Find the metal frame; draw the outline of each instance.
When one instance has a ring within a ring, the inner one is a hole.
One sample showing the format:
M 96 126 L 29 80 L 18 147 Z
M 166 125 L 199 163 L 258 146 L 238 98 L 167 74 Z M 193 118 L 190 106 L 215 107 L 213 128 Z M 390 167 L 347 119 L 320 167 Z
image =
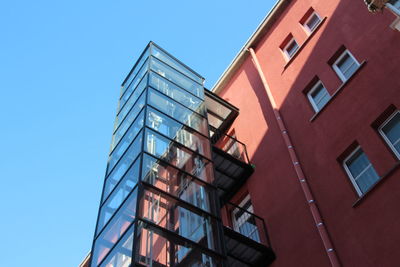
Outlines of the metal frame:
M 137 183 L 104 224 L 100 230 L 97 221 L 92 246 L 93 252 L 97 240 L 114 219 L 135 191 L 136 197 L 136 214 L 130 225 L 112 246 L 98 265 L 102 264 L 131 229 L 133 230 L 132 266 L 140 266 L 138 262 L 140 256 L 138 243 L 140 237 L 139 228 L 146 227 L 171 242 L 184 245 L 211 257 L 224 265 L 227 253 L 225 245 L 223 241 L 224 233 L 220 214 L 221 200 L 218 196 L 218 188 L 210 180 L 215 177 L 208 177 L 209 181 L 202 179 L 193 174 L 174 165 L 169 161 L 152 154 L 145 149 L 146 143 L 146 133 L 153 133 L 166 140 L 167 144 L 166 152 L 172 146 L 179 148 L 189 153 L 191 157 L 198 158 L 205 163 L 204 168 L 209 164 L 214 172 L 212 176 L 218 172 L 212 158 L 217 148 L 213 146 L 209 135 L 211 127 L 208 122 L 207 112 L 202 114 L 192 108 L 182 104 L 170 96 L 157 89 L 150 86 L 150 75 L 155 75 L 188 94 L 188 98 L 194 96 L 200 103 L 199 107 L 206 109 L 206 101 L 208 97 L 232 111 L 223 120 L 220 128 L 214 131 L 226 130 L 238 115 L 238 109 L 204 88 L 204 78 L 185 65 L 153 42 L 149 43 L 121 85 L 123 88 L 133 72 L 138 67 L 138 71 L 132 79 L 132 83 L 141 71 L 144 71 L 143 77 L 129 95 L 124 103 L 117 111 L 117 117 L 130 100 L 137 90 L 139 85 L 145 80 L 145 87 L 133 102 L 126 114 L 118 123 L 113 130 L 113 136 L 116 134 L 140 99 L 144 96 L 144 107 L 140 109 L 135 117 L 109 153 L 110 159 L 116 147 L 120 144 L 139 117 L 144 115 L 144 124 L 132 139 L 132 141 L 122 153 L 111 168 L 108 160 L 97 218 L 98 222 L 103 207 L 113 194 L 127 178 L 126 176 L 133 167 L 139 164 L 139 175 L 137 179 Z M 203 234 L 212 240 L 212 250 L 209 244 L 203 246 L 172 231 L 140 217 L 145 192 L 152 192 L 165 198 L 173 207 L 180 206 L 194 213 L 213 221 L 212 226 Z M 175 195 L 175 191 L 166 191 L 144 180 L 144 161 L 144 157 L 148 157 L 163 168 L 172 168 L 172 172 L 179 171 L 189 183 L 193 182 L 204 188 L 209 206 L 205 209 L 180 198 L 179 194 Z M 150 108 L 177 123 L 178 130 L 183 129 L 206 140 L 199 141 L 208 141 L 210 155 L 204 155 L 168 136 L 149 126 L 147 119 Z M 161 97 L 184 109 L 190 114 L 194 114 L 206 123 L 208 129 L 201 129 L 197 130 L 169 115 L 150 104 L 149 100 L 150 90 L 154 90 Z M 150 64 L 153 59 L 157 60 L 178 74 L 201 86 L 204 91 L 197 93 L 204 98 L 195 95 L 196 91 L 191 92 L 153 71 Z M 138 154 L 126 168 L 108 194 L 104 195 L 108 179 L 117 166 L 138 139 L 142 137 Z M 172 66 L 152 55 L 154 47 L 164 53 L 168 60 L 174 60 L 177 67 L 181 66 L 201 80 L 201 84 Z M 222 156 L 228 158 L 241 166 L 252 170 L 247 152 L 246 146 L 235 138 L 224 134 L 243 147 L 245 154 L 244 162 L 222 151 Z M 173 247 L 167 252 L 171 257 L 175 257 L 175 251 Z M 125 94 L 126 90 L 121 92 L 120 102 Z M 142 58 L 148 52 L 148 58 Z M 143 66 L 138 65 L 143 59 Z M 91 266 L 99 266 L 91 263 Z M 207 132 L 201 134 L 203 130 Z M 92 259 L 93 263 L 97 259 Z

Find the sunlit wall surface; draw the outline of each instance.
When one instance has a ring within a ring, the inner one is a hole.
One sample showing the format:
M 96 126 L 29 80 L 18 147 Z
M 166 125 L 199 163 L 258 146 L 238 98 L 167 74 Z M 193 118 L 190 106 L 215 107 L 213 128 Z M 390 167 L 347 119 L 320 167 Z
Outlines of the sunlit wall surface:
M 204 102 L 204 79 L 153 43 L 149 43 L 122 86 L 113 135 L 93 245 L 91 267 L 126 267 L 135 265 L 152 266 L 220 266 L 222 251 L 220 242 L 222 241 L 216 190 L 211 184 L 213 180 L 213 170 L 207 118 Z

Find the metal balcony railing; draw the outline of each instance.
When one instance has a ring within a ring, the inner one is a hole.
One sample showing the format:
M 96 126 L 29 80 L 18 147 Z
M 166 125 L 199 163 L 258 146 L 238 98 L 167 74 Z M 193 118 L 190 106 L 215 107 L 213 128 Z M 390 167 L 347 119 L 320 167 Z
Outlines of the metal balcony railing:
M 240 207 L 228 202 L 226 205 L 231 215 L 230 217 L 232 224 L 224 227 L 224 238 L 227 255 L 227 266 L 236 267 L 242 267 L 246 266 L 253 267 L 263 267 L 268 266 L 275 260 L 276 256 L 271 248 L 269 239 L 264 220 L 260 217 L 252 213 L 252 206 L 248 206 L 247 209 Z
M 230 229 L 256 242 L 266 246 L 270 248 L 270 243 L 268 234 L 264 219 L 251 212 L 248 210 L 229 202 L 226 203 L 227 210 L 231 211 L 232 226 Z
M 211 140 L 214 146 L 228 154 L 241 161 L 247 164 L 250 164 L 250 162 L 245 144 L 241 142 L 234 137 L 228 135 L 224 133 L 217 131 L 215 131 Z

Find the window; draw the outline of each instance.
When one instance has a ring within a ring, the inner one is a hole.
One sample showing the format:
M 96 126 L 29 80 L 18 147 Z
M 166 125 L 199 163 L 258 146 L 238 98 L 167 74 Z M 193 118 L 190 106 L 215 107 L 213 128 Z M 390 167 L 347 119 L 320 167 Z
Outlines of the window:
M 303 24 L 304 27 L 308 33 L 312 33 L 314 31 L 321 21 L 320 17 L 319 16 L 316 12 L 312 12 L 310 16 L 308 16 L 308 17 Z
M 351 53 L 347 50 L 345 50 L 333 64 L 332 66 L 335 71 L 338 75 L 340 79 L 344 82 L 346 81 L 353 75 L 360 65 L 358 62 Z
M 284 53 L 287 58 L 288 59 L 292 58 L 299 48 L 299 47 L 295 39 L 292 36 L 292 38 L 286 45 L 283 49 L 283 51 Z
M 326 104 L 330 99 L 331 97 L 328 92 L 326 88 L 324 86 L 321 81 L 318 81 L 311 89 L 307 94 L 309 100 L 315 111 L 316 112 L 320 111 Z
M 360 196 L 366 193 L 371 186 L 375 184 L 379 179 L 379 177 L 371 163 L 366 155 L 361 148 L 362 147 L 357 147 L 344 161 L 343 165 L 349 177 L 357 192 Z
M 400 0 L 390 0 L 389 3 L 395 7 L 400 10 Z
M 390 116 L 379 128 L 380 133 L 398 158 L 400 159 L 400 111 L 398 110 Z
M 254 211 L 249 194 L 244 199 L 240 204 L 239 207 L 234 209 L 232 213 L 233 222 L 234 230 L 249 238 L 258 242 L 260 242 L 260 238 L 255 218 L 253 214 Z

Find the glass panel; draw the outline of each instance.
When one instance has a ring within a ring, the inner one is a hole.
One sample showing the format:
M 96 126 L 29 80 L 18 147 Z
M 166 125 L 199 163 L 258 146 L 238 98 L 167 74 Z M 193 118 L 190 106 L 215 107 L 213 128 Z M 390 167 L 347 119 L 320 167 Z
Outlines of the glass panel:
M 319 17 L 314 12 L 309 19 L 306 24 L 310 31 L 313 31 L 319 23 L 320 21 Z
M 396 148 L 398 152 L 400 152 L 399 148 L 400 142 L 400 113 L 397 113 L 382 129 L 383 132 L 392 144 L 392 145 L 397 146 Z
M 215 205 L 210 205 L 210 202 L 213 201 L 213 189 L 206 184 L 200 182 L 178 169 L 147 154 L 144 154 L 142 172 L 142 181 L 146 182 L 195 206 L 206 211 L 216 214 Z M 212 211 L 210 207 L 214 207 Z
M 197 75 L 195 74 L 186 67 L 181 64 L 162 51 L 157 47 L 156 46 L 152 46 L 152 55 L 156 57 L 170 66 L 181 72 L 195 81 L 202 85 L 203 83 L 203 79 Z
M 146 61 L 141 68 L 140 71 L 131 83 L 126 85 L 128 86 L 126 90 L 122 96 L 119 107 L 122 108 L 123 106 L 130 97 L 132 93 L 135 89 L 137 85 L 141 82 L 143 77 L 146 73 L 148 69 L 148 61 L 146 58 Z
M 146 76 L 141 82 L 138 87 L 135 91 L 132 96 L 128 101 L 124 107 L 122 108 L 121 112 L 117 115 L 115 124 L 114 129 L 117 129 L 128 113 L 131 110 L 132 106 L 136 104 L 136 101 L 137 99 L 142 93 L 146 87 L 147 83 L 147 77 L 149 76 Z
M 125 133 L 137 116 L 144 106 L 145 105 L 146 95 L 147 94 L 143 93 L 142 94 L 139 99 L 135 104 L 126 117 L 126 118 L 117 129 L 112 138 L 111 152 L 113 150 Z
M 195 111 L 204 116 L 206 112 L 205 107 L 202 100 L 198 98 L 177 86 L 154 72 L 150 72 L 150 76 L 149 80 L 150 86 L 158 90 L 164 94 L 172 98 L 178 102 Z
M 143 128 L 144 124 L 144 108 L 141 113 L 132 124 L 129 128 L 127 132 L 112 152 L 109 158 L 108 167 L 108 171 L 111 171 L 112 169 L 125 152 L 126 150 L 131 144 L 134 139 L 137 135 L 139 131 Z
M 138 216 L 140 219 L 144 219 L 157 225 L 158 227 L 163 228 L 177 234 L 202 246 L 213 250 L 217 249 L 213 238 L 218 236 L 217 229 L 217 222 L 205 215 L 196 213 L 194 210 L 180 202 L 167 197 L 162 194 L 145 189 L 144 192 L 144 196 L 140 199 Z
M 350 55 L 346 52 L 346 53 L 342 58 L 337 64 L 338 67 L 342 73 L 345 77 L 347 79 L 352 76 L 357 69 L 358 67 L 358 65 Z
M 100 266 L 101 267 L 130 267 L 132 262 L 132 256 L 133 240 L 134 232 L 133 234 L 134 226 L 132 224 L 128 231 L 124 234 L 123 238 L 120 240 L 116 246 L 110 253 Z
M 360 188 L 360 190 L 364 193 L 374 184 L 379 180 L 379 177 L 376 172 L 372 165 L 369 165 L 365 170 L 356 180 L 357 183 Z
M 212 165 L 210 161 L 197 155 L 174 142 L 171 141 L 166 138 L 161 136 L 155 132 L 148 129 L 146 129 L 145 136 L 145 150 L 149 153 L 159 158 L 164 160 L 172 165 L 177 167 L 209 183 L 213 182 L 213 170 Z
M 145 266 L 160 266 L 171 267 L 175 266 L 198 267 L 221 267 L 222 263 L 217 259 L 202 253 L 195 248 L 187 247 L 181 244 L 179 245 L 168 239 L 168 237 L 160 235 L 160 233 L 153 230 L 144 223 L 140 222 L 138 230 L 138 242 L 136 262 L 137 262 Z
M 97 238 L 94 247 L 93 254 L 92 266 L 97 266 L 105 257 L 110 252 L 111 248 L 115 245 L 131 224 L 135 218 L 137 197 L 137 189 L 135 189 L 130 195 L 123 205 L 117 213 L 107 225 L 101 233 Z
M 109 167 L 108 168 L 107 173 L 110 173 L 107 179 L 111 179 L 116 181 L 120 181 L 119 180 L 129 167 L 136 157 L 137 157 L 141 150 L 142 135 L 142 131 L 141 133 L 139 133 L 135 140 L 130 146 L 127 151 L 113 169 Z
M 148 110 L 148 114 L 146 120 L 146 124 L 153 129 L 191 149 L 204 156 L 211 159 L 210 144 L 208 139 L 187 127 L 179 123 L 167 116 L 149 107 Z
M 122 202 L 126 199 L 127 196 L 137 184 L 139 176 L 140 161 L 138 156 L 135 163 L 131 166 L 129 170 L 110 196 L 102 206 L 100 210 L 99 220 L 98 218 L 97 234 L 98 234 L 114 213 L 120 206 Z
M 133 163 L 129 161 L 131 159 L 127 156 L 127 160 L 122 160 L 119 162 L 117 166 L 108 178 L 106 179 L 105 183 L 105 188 L 104 188 L 102 200 L 105 201 L 108 196 L 122 178 L 137 181 L 138 174 L 136 172 L 137 164 L 139 164 L 139 157 L 137 157 L 134 161 L 134 165 L 130 163 L 130 167 L 129 167 L 128 162 Z M 128 171 L 124 172 L 123 171 L 128 164 L 129 170 L 128 168 Z M 120 175 L 121 172 L 121 177 Z
M 314 100 L 315 105 L 318 107 L 318 110 L 322 109 L 323 106 L 329 101 L 330 97 L 330 96 L 325 87 L 321 84 L 320 83 L 314 91 L 313 91 L 311 95 Z
M 163 63 L 157 59 L 152 57 L 150 63 L 150 68 L 157 73 L 163 77 L 176 84 L 182 88 L 188 91 L 202 99 L 204 99 L 204 90 L 203 86 L 197 83 L 178 72 L 173 69 L 167 65 Z
M 364 152 L 360 149 L 359 149 L 346 163 L 353 177 L 356 177 L 361 174 L 361 173 L 370 163 L 367 157 Z
M 190 127 L 207 136 L 208 134 L 208 127 L 206 119 L 197 114 L 169 98 L 157 91 L 149 87 L 148 92 L 148 104 L 149 104 L 159 110 L 182 123 Z
M 366 155 L 361 149 L 357 149 L 359 150 L 346 162 L 346 164 L 353 178 L 359 186 L 362 193 L 366 193 L 364 192 L 379 179 L 379 177 Z
M 296 41 L 294 40 L 292 40 L 288 46 L 286 48 L 287 53 L 289 57 L 292 57 L 294 55 L 298 48 L 298 45 Z
M 351 77 L 356 71 L 358 69 L 358 65 L 353 61 L 353 64 L 343 73 L 344 75 L 347 79 Z

